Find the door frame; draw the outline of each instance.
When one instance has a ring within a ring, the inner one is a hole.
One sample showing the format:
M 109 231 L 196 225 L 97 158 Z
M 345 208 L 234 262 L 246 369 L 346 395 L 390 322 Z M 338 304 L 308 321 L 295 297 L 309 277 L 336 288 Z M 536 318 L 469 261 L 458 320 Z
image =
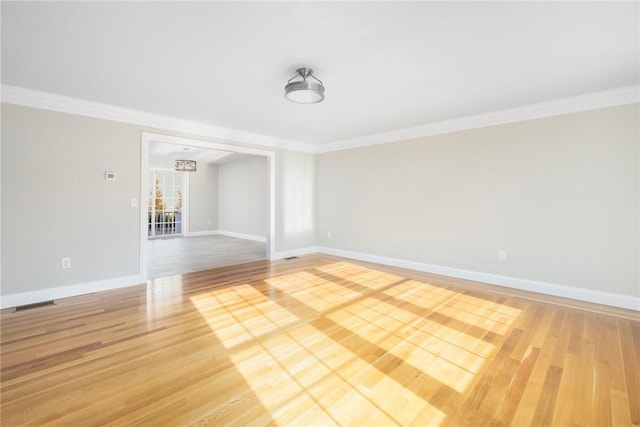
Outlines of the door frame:
M 267 200 L 267 219 L 268 223 L 266 240 L 267 260 L 275 253 L 275 152 L 266 150 L 245 147 L 197 139 L 174 136 L 150 132 L 141 132 L 141 160 L 140 213 L 140 274 L 145 282 L 148 276 L 147 265 L 147 226 L 148 218 L 146 201 L 148 190 L 149 158 L 149 146 L 151 142 L 156 142 L 172 144 L 179 146 L 184 146 L 218 150 L 266 157 L 267 163 L 268 196 Z M 185 238 L 188 234 L 186 228 L 183 231 Z

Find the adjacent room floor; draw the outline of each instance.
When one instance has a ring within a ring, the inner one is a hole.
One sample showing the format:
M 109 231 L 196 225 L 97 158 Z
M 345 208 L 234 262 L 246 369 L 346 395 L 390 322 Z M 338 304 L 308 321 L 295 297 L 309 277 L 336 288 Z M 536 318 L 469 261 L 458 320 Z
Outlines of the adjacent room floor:
M 266 259 L 266 243 L 220 235 L 192 237 L 173 237 L 148 240 L 147 247 L 148 279 L 152 279 L 205 270 L 248 262 Z

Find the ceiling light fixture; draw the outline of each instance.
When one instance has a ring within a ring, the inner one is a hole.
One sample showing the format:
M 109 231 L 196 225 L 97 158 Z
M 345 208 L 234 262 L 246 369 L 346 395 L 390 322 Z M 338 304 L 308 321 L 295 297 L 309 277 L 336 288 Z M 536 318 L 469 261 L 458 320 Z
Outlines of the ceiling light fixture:
M 324 99 L 324 87 L 322 81 L 321 81 L 313 75 L 313 70 L 308 68 L 300 68 L 296 70 L 296 74 L 290 79 L 285 87 L 285 98 L 295 103 L 308 104 L 320 103 Z M 292 81 L 297 78 L 302 78 L 302 80 Z
M 175 163 L 175 170 L 181 172 L 195 172 L 197 166 L 196 161 L 192 160 L 176 160 Z

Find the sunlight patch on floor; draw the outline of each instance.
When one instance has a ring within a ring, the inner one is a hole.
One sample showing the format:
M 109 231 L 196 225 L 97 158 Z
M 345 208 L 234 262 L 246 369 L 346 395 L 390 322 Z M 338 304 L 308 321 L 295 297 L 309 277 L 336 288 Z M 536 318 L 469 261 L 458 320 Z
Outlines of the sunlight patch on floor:
M 344 262 L 339 262 L 304 271 L 273 277 L 253 286 L 246 284 L 227 287 L 192 297 L 192 301 L 227 350 L 229 357 L 276 424 L 313 425 L 349 424 L 368 425 L 439 425 L 449 416 L 430 401 L 438 391 L 461 394 L 467 392 L 477 375 L 496 350 L 493 340 L 507 332 L 520 313 L 517 309 L 471 295 Z
M 403 280 L 402 277 L 376 270 L 356 265 L 346 262 L 339 262 L 324 266 L 316 267 L 317 270 L 338 278 L 344 279 L 350 282 L 373 290 L 378 289 Z
M 247 342 L 267 333 L 275 331 L 282 327 L 300 320 L 296 316 L 249 285 L 239 285 L 231 288 L 225 288 L 191 297 L 191 301 L 203 316 L 223 345 L 228 348 Z
M 520 313 L 520 310 L 480 298 L 471 296 L 464 293 L 435 286 L 413 280 L 409 280 L 385 290 L 385 294 L 410 304 L 416 307 L 430 309 L 440 314 L 475 327 L 479 327 L 487 331 L 503 335 L 509 330 L 510 326 Z
M 295 298 L 309 307 L 320 312 L 325 311 L 339 304 L 357 297 L 361 296 L 360 292 L 346 288 L 342 285 L 337 284 L 333 282 L 307 272 L 297 272 L 299 273 L 289 274 L 266 280 L 266 283 Z
M 260 348 L 256 353 L 253 348 L 232 356 L 236 368 L 244 375 L 252 390 L 268 410 L 278 425 L 392 425 L 397 424 L 408 425 L 420 414 L 429 414 L 430 425 L 439 425 L 446 415 L 397 382 L 388 378 L 373 366 L 347 350 L 341 345 L 314 328 L 304 325 L 284 335 L 266 340 L 254 348 Z
M 457 335 L 455 343 L 424 332 L 420 329 L 397 320 L 383 314 L 370 315 L 373 310 L 359 304 L 345 310 L 329 314 L 329 318 L 377 347 L 381 348 L 418 370 L 461 393 L 465 391 L 473 376 L 484 363 L 486 359 L 472 352 L 469 348 L 473 349 L 478 340 L 452 330 L 442 325 L 437 326 L 446 330 L 441 333 L 446 338 L 453 333 Z M 417 315 L 409 313 L 408 323 L 425 321 Z M 396 310 L 404 311 L 397 306 Z M 492 344 L 486 344 L 492 349 Z

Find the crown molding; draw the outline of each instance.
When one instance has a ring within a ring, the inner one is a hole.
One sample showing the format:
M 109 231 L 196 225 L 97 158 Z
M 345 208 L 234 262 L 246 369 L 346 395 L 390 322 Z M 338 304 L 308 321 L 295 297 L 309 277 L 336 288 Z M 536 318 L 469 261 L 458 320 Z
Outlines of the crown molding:
M 215 138 L 238 143 L 252 144 L 273 149 L 283 149 L 313 153 L 317 150 L 315 145 L 302 142 L 280 139 L 263 135 L 232 129 L 166 116 L 100 103 L 9 85 L 3 84 L 1 97 L 3 103 L 13 104 L 96 118 L 121 122 L 184 133 Z
M 158 128 L 195 135 L 206 136 L 222 140 L 255 145 L 275 149 L 284 149 L 312 153 L 323 153 L 447 133 L 560 115 L 616 106 L 640 102 L 640 85 L 629 86 L 535 104 L 432 123 L 424 125 L 375 134 L 318 145 L 297 141 L 285 140 L 258 134 L 226 128 L 99 103 L 3 84 L 2 89 L 2 102 L 43 109 Z
M 534 104 L 438 122 L 402 129 L 343 140 L 330 143 L 319 146 L 316 152 L 323 153 L 416 138 L 516 122 L 579 112 L 640 102 L 640 85 L 633 85 L 624 87 Z

